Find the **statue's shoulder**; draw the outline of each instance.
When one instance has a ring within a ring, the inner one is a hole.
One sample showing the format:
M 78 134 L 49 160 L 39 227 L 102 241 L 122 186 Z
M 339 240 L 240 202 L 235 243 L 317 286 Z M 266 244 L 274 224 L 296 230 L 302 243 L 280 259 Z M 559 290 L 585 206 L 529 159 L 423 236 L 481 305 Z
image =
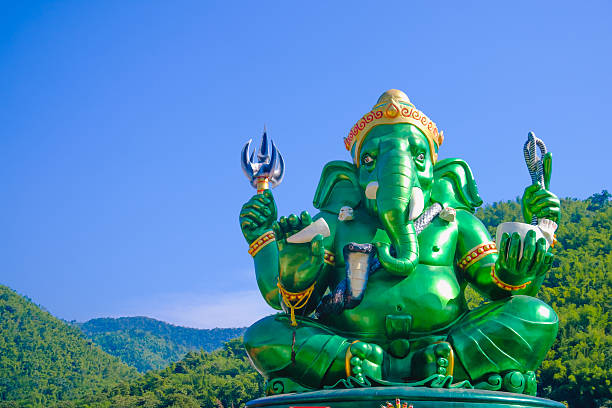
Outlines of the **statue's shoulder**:
M 464 160 L 456 158 L 449 158 L 437 162 L 434 166 L 434 182 L 432 190 L 432 200 L 438 202 L 442 205 L 468 211 L 473 214 L 475 209 L 480 206 L 483 202 L 478 193 L 478 189 L 471 170 L 469 166 Z

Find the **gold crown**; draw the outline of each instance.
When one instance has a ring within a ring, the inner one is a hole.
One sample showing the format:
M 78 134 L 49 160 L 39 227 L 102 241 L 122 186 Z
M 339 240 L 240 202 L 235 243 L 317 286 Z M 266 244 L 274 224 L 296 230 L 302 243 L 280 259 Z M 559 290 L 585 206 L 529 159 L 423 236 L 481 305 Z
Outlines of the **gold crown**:
M 415 126 L 424 133 L 429 143 L 431 160 L 434 165 L 437 160 L 437 150 L 443 141 L 443 132 L 439 132 L 435 123 L 412 104 L 405 93 L 396 89 L 391 89 L 382 94 L 371 111 L 366 114 L 353 126 L 348 135 L 344 140 L 347 150 L 351 152 L 355 164 L 359 167 L 359 157 L 361 145 L 369 131 L 376 126 L 384 124 L 392 124 L 407 123 Z

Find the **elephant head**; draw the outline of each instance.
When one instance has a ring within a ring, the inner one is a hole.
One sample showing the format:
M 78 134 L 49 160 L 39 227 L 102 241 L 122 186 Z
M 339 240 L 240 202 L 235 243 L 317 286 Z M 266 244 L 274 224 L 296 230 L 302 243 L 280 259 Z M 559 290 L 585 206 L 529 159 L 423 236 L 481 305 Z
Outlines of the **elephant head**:
M 433 179 L 433 167 L 426 138 L 420 130 L 411 124 L 387 124 L 375 127 L 370 131 L 361 147 L 359 155 L 358 182 L 364 194 L 363 206 L 371 213 L 377 215 L 393 244 L 396 254 L 391 256 L 389 244 L 376 243 L 380 262 L 389 271 L 403 276 L 409 273 L 418 265 L 419 249 L 413 221 L 423 212 L 426 202 L 429 204 Z
M 378 220 L 380 226 L 386 231 L 395 251 L 394 255 L 388 244 L 376 242 L 379 260 L 386 270 L 393 274 L 405 276 L 415 269 L 419 259 L 419 246 L 413 221 L 433 202 L 473 211 L 481 203 L 469 167 L 462 160 L 450 159 L 437 162 L 437 150 L 443 139 L 433 122 L 413 106 L 402 91 L 392 90 L 384 93 L 372 110 L 356 123 L 345 142 L 353 157 L 353 163 L 341 162 L 330 162 L 325 168 L 315 196 L 314 204 L 316 208 L 337 211 L 339 206 L 347 205 L 364 209 Z

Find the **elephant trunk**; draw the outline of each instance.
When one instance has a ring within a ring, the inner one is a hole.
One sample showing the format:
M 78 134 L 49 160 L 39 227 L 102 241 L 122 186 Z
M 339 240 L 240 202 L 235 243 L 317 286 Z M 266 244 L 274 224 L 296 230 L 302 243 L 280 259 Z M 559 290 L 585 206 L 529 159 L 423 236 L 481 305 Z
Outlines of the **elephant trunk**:
M 391 153 L 389 157 L 379 161 L 378 174 L 379 185 L 376 194 L 376 201 L 380 220 L 388 234 L 395 249 L 395 256 L 391 255 L 389 245 L 378 243 L 378 256 L 381 263 L 386 270 L 393 274 L 401 276 L 408 276 L 416 267 L 419 260 L 419 250 L 416 231 L 412 220 L 418 216 L 423 208 L 423 194 L 419 187 L 410 154 L 402 155 Z

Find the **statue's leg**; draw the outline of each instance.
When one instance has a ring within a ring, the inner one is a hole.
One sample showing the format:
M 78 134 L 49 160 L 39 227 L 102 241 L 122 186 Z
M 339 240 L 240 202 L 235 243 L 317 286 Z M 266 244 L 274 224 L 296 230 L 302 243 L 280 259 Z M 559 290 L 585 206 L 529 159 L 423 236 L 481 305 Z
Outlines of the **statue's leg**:
M 468 313 L 449 333 L 449 340 L 463 369 L 472 382 L 485 381 L 491 383 L 500 382 L 500 386 L 508 391 L 534 393 L 535 379 L 533 373 L 541 363 L 554 341 L 558 330 L 558 318 L 555 312 L 543 302 L 533 297 L 525 296 L 514 296 L 507 299 L 488 303 Z
M 336 334 L 328 328 L 311 319 L 303 318 L 297 318 L 298 326 L 293 328 L 286 314 L 278 314 L 261 319 L 250 327 L 244 335 L 244 341 L 247 352 L 256 369 L 270 381 L 277 378 L 290 379 L 279 386 L 284 388 L 284 392 L 292 391 L 292 388 L 320 388 L 324 385 L 332 385 L 340 379 L 346 377 L 346 370 L 345 363 L 347 351 L 351 345 L 351 340 Z M 270 392 L 275 393 L 273 388 Z

